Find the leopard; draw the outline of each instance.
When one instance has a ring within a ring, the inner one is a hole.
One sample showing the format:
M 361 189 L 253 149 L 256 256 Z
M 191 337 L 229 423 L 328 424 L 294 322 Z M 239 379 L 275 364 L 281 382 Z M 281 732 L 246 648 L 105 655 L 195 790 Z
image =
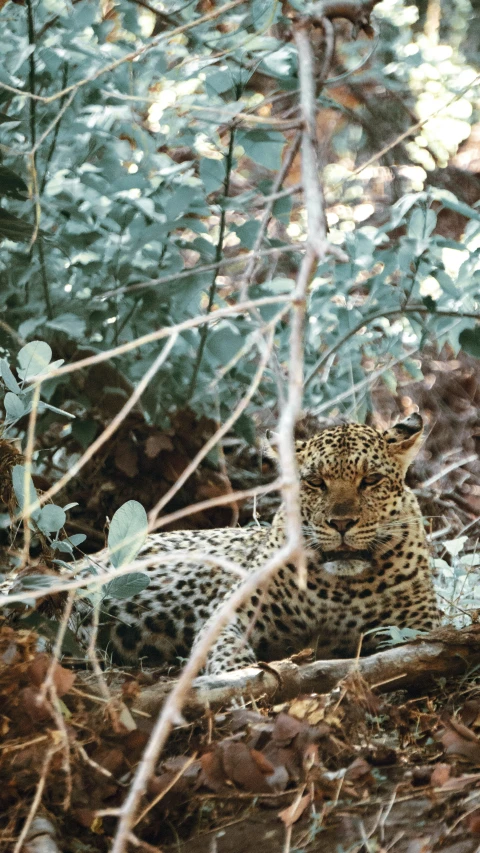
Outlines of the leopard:
M 439 615 L 424 524 L 417 498 L 405 481 L 406 473 L 422 444 L 423 418 L 415 413 L 386 430 L 351 422 L 328 426 L 310 438 L 294 443 L 300 488 L 300 511 L 307 566 L 306 582 L 300 583 L 297 565 L 289 561 L 279 567 L 266 585 L 259 585 L 240 606 L 211 649 L 204 672 L 215 675 L 238 668 L 272 662 L 312 647 L 317 658 L 349 658 L 378 650 L 383 628 L 393 626 L 427 632 L 439 624 Z M 242 582 L 238 567 L 248 576 L 280 550 L 286 539 L 285 509 L 281 505 L 269 528 L 253 524 L 246 527 L 152 533 L 137 555 L 149 577 L 149 585 L 127 600 L 103 600 L 100 635 L 103 648 L 121 663 L 155 666 L 182 662 L 199 641 L 225 601 Z M 108 553 L 103 551 L 95 560 L 97 566 L 108 567 Z

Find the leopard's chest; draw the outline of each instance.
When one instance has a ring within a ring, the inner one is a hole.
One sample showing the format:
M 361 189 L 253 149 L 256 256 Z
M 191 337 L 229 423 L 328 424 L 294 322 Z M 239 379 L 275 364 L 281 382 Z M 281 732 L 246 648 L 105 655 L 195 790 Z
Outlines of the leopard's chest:
M 299 589 L 296 569 L 292 565 L 282 568 L 266 592 L 258 589 L 242 610 L 241 621 L 250 634 L 260 657 L 266 660 L 273 660 L 309 646 L 314 647 L 318 657 L 347 656 L 355 655 L 361 636 L 366 633 L 365 650 L 373 648 L 375 638 L 369 638 L 369 632 L 383 625 L 393 624 L 401 612 L 411 606 L 411 596 L 402 579 L 397 583 L 398 574 L 395 569 L 385 572 L 373 562 L 360 577 L 334 577 L 320 565 L 310 567 L 306 590 Z

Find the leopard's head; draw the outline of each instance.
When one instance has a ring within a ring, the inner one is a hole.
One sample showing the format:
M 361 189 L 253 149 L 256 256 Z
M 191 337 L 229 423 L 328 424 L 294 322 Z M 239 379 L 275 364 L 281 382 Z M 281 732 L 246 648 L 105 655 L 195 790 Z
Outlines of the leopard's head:
M 421 445 L 423 428 L 422 418 L 416 413 L 384 432 L 371 427 L 357 424 L 347 424 L 328 428 L 307 441 L 296 442 L 297 461 L 301 480 L 301 500 L 305 537 L 310 546 L 332 555 L 332 559 L 344 559 L 370 555 L 381 545 L 401 541 L 402 533 L 413 525 L 421 524 L 415 499 L 405 485 L 405 473 Z

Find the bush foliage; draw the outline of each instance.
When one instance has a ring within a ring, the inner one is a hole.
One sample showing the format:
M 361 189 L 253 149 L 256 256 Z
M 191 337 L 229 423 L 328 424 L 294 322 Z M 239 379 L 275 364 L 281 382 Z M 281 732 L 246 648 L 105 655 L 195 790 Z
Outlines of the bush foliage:
M 294 159 L 286 193 L 277 193 L 265 233 L 259 228 L 281 164 L 294 140 L 298 106 L 297 57 L 286 12 L 305 5 L 267 0 L 229 4 L 199 3 L 151 4 L 121 0 L 113 4 L 26 1 L 25 7 L 7 1 L 0 13 L 2 140 L 0 233 L 3 238 L 0 299 L 6 347 L 41 336 L 54 350 L 84 346 L 101 351 L 244 299 L 291 293 L 302 250 L 306 219 L 298 190 L 298 162 Z M 334 75 L 319 97 L 319 133 L 323 144 L 324 180 L 331 240 L 347 252 L 348 263 L 323 262 L 311 282 L 306 340 L 306 406 L 315 411 L 351 411 L 352 387 L 356 390 L 355 415 L 362 420 L 370 406 L 368 388 L 372 372 L 380 371 L 389 388 L 396 382 L 391 367 L 400 360 L 411 375 L 419 375 L 418 351 L 428 342 L 480 354 L 480 338 L 474 324 L 478 295 L 479 209 L 453 193 L 446 177 L 448 164 L 477 119 L 475 54 L 464 3 L 454 4 L 451 16 L 435 29 L 420 7 L 387 0 L 375 8 L 374 38 L 353 38 L 350 25 L 338 26 Z M 197 412 L 224 419 L 244 393 L 254 375 L 263 338 L 255 334 L 261 323 L 273 322 L 278 304 L 184 331 L 142 400 L 148 417 L 157 424 L 167 423 L 171 412 L 190 404 Z M 134 386 L 157 357 L 160 343 L 151 342 L 122 355 L 116 364 Z M 259 405 L 275 409 L 283 373 L 268 368 L 249 412 Z M 4 372 L 8 422 L 29 405 Z M 289 326 L 285 315 L 276 322 L 276 361 L 286 363 Z M 463 226 L 455 236 L 436 225 L 447 209 L 462 218 Z M 53 406 L 63 399 L 58 387 L 68 376 L 45 385 L 45 402 Z M 250 441 L 255 433 L 249 418 L 243 414 L 236 429 Z M 433 113 L 433 118 L 408 135 L 408 128 Z M 78 394 L 78 411 L 88 411 L 89 401 Z

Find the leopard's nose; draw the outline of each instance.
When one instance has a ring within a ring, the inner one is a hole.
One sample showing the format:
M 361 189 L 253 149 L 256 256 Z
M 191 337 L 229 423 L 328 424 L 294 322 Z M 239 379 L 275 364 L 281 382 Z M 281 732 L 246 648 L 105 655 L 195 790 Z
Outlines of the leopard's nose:
M 343 534 L 355 526 L 359 519 L 357 518 L 339 517 L 337 518 L 333 518 L 327 519 L 327 524 L 339 532 Z

